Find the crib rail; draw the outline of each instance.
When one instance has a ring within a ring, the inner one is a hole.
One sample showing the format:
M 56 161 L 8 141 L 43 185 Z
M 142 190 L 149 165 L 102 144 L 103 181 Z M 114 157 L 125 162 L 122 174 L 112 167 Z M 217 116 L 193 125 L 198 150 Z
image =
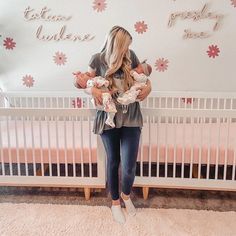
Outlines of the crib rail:
M 142 108 L 144 122 L 144 126 L 141 137 L 140 144 L 136 175 L 134 186 L 163 187 L 201 189 L 208 189 L 236 191 L 236 177 L 235 173 L 236 161 L 236 110 L 225 110 L 217 109 L 213 110 L 205 109 L 192 110 L 188 109 L 162 109 Z M 196 131 L 200 137 L 200 143 L 195 143 Z M 181 137 L 176 135 L 177 128 L 181 129 Z M 213 137 L 215 141 L 213 146 Z M 177 139 L 180 138 L 181 142 Z
M 231 110 L 236 110 L 236 94 L 227 92 L 205 92 L 183 91 L 177 91 L 179 92 L 171 91 L 152 91 L 148 97 L 148 98 L 141 102 L 140 101 L 141 108 L 159 108 L 163 109 L 167 108 L 172 109 L 190 109 L 192 110 L 205 109 L 214 110 L 212 109 Z M 76 92 L 71 92 L 59 91 L 55 92 L 49 91 L 40 92 L 5 92 L 1 93 L 1 99 L 0 106 L 7 107 L 41 107 L 48 108 L 52 107 L 56 108 L 93 108 L 93 104 L 91 103 L 90 96 L 86 94 L 82 91 Z
M 134 186 L 203 189 L 225 190 L 236 191 L 236 97 L 236 93 L 188 92 L 183 91 L 177 92 L 169 92 L 153 91 L 148 98 L 140 103 L 142 111 L 144 124 L 140 142 Z M 13 92 L 1 93 L 0 112 L 0 152 L 1 158 L 0 185 L 12 185 L 87 186 L 105 186 L 105 151 L 99 136 L 94 137 L 91 129 L 95 113 L 89 96 L 83 92 L 53 92 L 29 92 L 25 93 Z M 29 126 L 27 134 L 32 140 L 32 150 L 34 150 L 33 138 L 35 133 L 34 127 L 45 127 L 46 132 L 42 137 L 43 141 L 47 137 L 47 145 L 50 151 L 50 129 L 59 130 L 55 137 L 64 140 L 63 148 L 57 147 L 53 151 L 61 150 L 63 156 L 58 158 L 58 153 L 51 155 L 49 150 L 44 155 L 39 152 L 32 153 L 32 159 L 27 159 L 30 155 L 17 148 L 12 154 L 8 135 L 10 131 L 9 127 L 13 127 L 15 143 L 17 147 L 17 126 L 24 127 L 24 123 Z M 76 144 L 70 147 L 70 157 L 62 150 L 67 150 L 67 143 L 66 134 L 70 133 L 74 137 L 76 129 L 80 134 L 78 140 L 72 138 Z M 93 162 L 93 154 L 95 149 L 97 161 Z M 87 142 L 88 151 L 84 151 L 84 142 Z M 60 167 L 64 168 L 64 177 L 60 172 Z M 92 145 L 94 138 L 96 139 L 95 146 Z M 3 149 L 3 140 L 7 147 Z M 45 171 L 45 162 L 49 168 Z M 1 135 L 5 128 L 5 136 Z M 67 132 L 68 127 L 72 127 L 70 131 Z M 25 174 L 21 176 L 22 168 Z M 38 176 L 38 169 L 42 171 Z M 85 130 L 80 128 L 86 126 Z M 75 153 L 77 148 L 79 152 Z
M 71 187 L 88 186 L 105 187 L 105 153 L 99 136 L 92 134 L 92 125 L 95 113 L 94 109 L 44 108 L 0 108 L 0 185 L 58 186 Z

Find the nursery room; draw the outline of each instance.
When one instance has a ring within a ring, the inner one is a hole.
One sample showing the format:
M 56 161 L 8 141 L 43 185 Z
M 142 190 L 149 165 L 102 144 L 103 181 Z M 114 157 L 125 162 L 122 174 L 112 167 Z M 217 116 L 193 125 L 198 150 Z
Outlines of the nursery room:
M 236 0 L 85 0 L 51 0 L 43 1 L 21 0 L 0 1 L 0 235 L 126 235 L 130 236 L 187 235 L 236 235 L 236 83 L 235 78 Z

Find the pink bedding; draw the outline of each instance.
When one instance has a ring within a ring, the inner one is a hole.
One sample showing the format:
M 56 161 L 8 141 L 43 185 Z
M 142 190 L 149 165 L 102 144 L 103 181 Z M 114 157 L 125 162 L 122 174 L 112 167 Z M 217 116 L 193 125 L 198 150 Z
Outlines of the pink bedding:
M 236 123 L 230 123 L 228 135 L 228 153 L 226 153 L 227 147 L 227 124 L 222 123 L 219 130 L 216 125 L 218 124 L 185 124 L 185 139 L 184 136 L 184 124 L 176 124 L 176 136 L 175 131 L 174 124 L 159 124 L 158 128 L 156 124 L 149 124 L 145 123 L 142 132 L 142 138 L 140 142 L 140 148 L 138 160 L 146 161 L 150 160 L 153 162 L 157 162 L 157 147 L 159 147 L 159 162 L 165 162 L 165 153 L 167 150 L 167 160 L 170 164 L 174 162 L 174 142 L 176 139 L 176 163 L 182 163 L 182 159 L 186 163 L 190 163 L 191 159 L 191 141 L 193 144 L 193 163 L 199 163 L 200 157 L 200 147 L 202 142 L 202 150 L 201 163 L 207 164 L 208 152 L 208 139 L 211 138 L 209 163 L 215 164 L 217 159 L 217 146 L 219 150 L 218 164 L 224 164 L 226 159 L 226 164 L 234 164 L 234 154 L 236 146 Z M 58 150 L 56 143 L 56 121 L 49 121 L 50 133 L 50 150 L 48 145 L 47 122 L 42 120 L 42 156 L 44 164 L 49 162 L 49 153 L 51 153 L 51 163 L 57 163 L 57 150 L 60 163 L 65 163 L 65 159 L 69 163 L 73 163 L 73 156 L 72 121 L 66 121 L 67 132 L 66 137 L 67 146 L 65 146 L 64 121 L 58 121 Z M 97 157 L 96 152 L 97 148 L 97 136 L 91 132 L 93 122 L 90 123 L 90 128 L 88 120 L 83 122 L 83 133 L 81 137 L 81 123 L 77 121 L 74 128 L 75 142 L 75 163 L 83 162 L 88 163 L 90 159 L 92 163 L 97 163 Z M 32 144 L 31 127 L 30 121 L 25 122 L 27 162 L 32 163 L 34 153 L 36 162 L 41 162 L 39 123 L 38 121 L 33 122 L 34 138 L 34 149 Z M 9 121 L 10 139 L 10 149 L 12 162 L 17 162 L 17 153 L 15 127 L 14 121 Z M 17 121 L 17 125 L 19 154 L 19 161 L 25 163 L 23 130 L 23 125 L 22 121 Z M 9 161 L 6 121 L 1 121 L 2 135 L 2 150 L 5 163 Z M 183 145 L 185 148 L 185 156 L 182 157 L 183 149 Z M 89 145 L 89 132 L 91 135 L 91 145 Z M 220 129 L 219 144 L 218 146 L 218 132 Z M 201 132 L 201 125 L 202 125 L 202 135 Z M 149 129 L 150 131 L 150 140 L 149 137 Z M 83 146 L 81 142 L 83 140 Z
M 209 156 L 209 163 L 215 164 L 217 160 L 217 148 L 218 150 L 218 164 L 224 164 L 225 162 L 232 165 L 235 157 L 234 157 L 236 150 L 236 123 L 232 123 L 227 126 L 227 123 L 221 123 L 220 126 L 216 123 L 195 124 L 168 124 L 162 123 L 158 125 L 151 123 L 152 124 L 145 123 L 142 133 L 142 138 L 141 142 L 143 147 L 139 154 L 138 160 L 141 160 L 141 153 L 143 156 L 143 161 L 147 161 L 151 158 L 152 162 L 157 162 L 157 145 L 159 148 L 159 162 L 165 162 L 165 152 L 167 152 L 167 162 L 174 163 L 174 147 L 176 141 L 176 163 L 182 163 L 182 159 L 186 163 L 191 163 L 191 148 L 193 145 L 192 158 L 194 163 L 199 163 L 200 157 L 200 150 L 202 150 L 201 157 L 201 163 L 208 164 L 208 142 L 210 142 L 209 149 L 210 149 Z M 185 147 L 185 158 L 184 155 L 184 151 L 182 147 Z M 228 136 L 228 145 L 227 142 L 227 134 Z M 149 156 L 150 151 L 150 157 Z

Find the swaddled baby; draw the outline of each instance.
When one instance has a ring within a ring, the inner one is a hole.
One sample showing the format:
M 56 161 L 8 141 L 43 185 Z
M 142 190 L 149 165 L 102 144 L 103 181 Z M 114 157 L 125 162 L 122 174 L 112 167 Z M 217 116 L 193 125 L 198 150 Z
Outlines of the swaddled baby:
M 127 105 L 136 101 L 140 101 L 137 98 L 141 90 L 138 89 L 142 87 L 142 86 L 146 86 L 146 83 L 149 75 L 151 74 L 152 70 L 151 66 L 144 61 L 143 63 L 139 64 L 139 66 L 129 72 L 134 79 L 134 84 L 130 89 L 126 91 L 121 95 L 119 95 L 119 97 L 117 99 L 118 102 L 123 105 Z
M 75 86 L 78 88 L 84 88 L 82 89 L 94 87 L 100 88 L 103 92 L 102 93 L 102 105 L 96 105 L 93 97 L 92 100 L 91 100 L 94 106 L 98 109 L 107 112 L 107 118 L 105 122 L 108 126 L 115 127 L 114 120 L 115 113 L 117 112 L 116 107 L 113 100 L 111 96 L 111 94 L 108 88 L 109 84 L 109 81 L 104 78 L 100 76 L 92 77 L 90 73 L 88 72 L 84 73 L 78 72 L 72 74 L 76 76 L 76 82 Z

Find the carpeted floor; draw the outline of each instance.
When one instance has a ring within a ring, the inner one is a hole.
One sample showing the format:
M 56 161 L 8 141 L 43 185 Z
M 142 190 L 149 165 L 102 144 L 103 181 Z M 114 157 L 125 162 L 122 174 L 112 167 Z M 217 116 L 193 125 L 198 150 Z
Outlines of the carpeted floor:
M 225 212 L 221 212 L 201 210 L 175 209 L 138 208 L 137 213 L 135 217 L 128 216 L 123 208 L 127 220 L 123 226 L 113 221 L 110 208 L 106 206 L 67 205 L 59 204 L 11 203 L 0 203 L 0 236 L 37 235 L 87 235 L 113 235 L 138 236 L 179 235 L 183 236 L 188 235 L 199 235 L 203 236 L 218 235 L 235 235 L 236 229 L 236 212 L 232 211 Z

